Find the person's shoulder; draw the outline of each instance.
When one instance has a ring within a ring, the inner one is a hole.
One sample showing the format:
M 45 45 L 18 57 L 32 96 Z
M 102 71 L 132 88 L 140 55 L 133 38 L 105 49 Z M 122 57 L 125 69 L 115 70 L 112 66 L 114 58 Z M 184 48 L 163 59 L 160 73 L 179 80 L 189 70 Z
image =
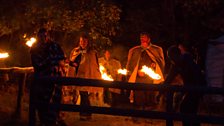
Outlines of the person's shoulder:
M 40 47 L 41 47 L 39 43 L 35 43 L 31 46 L 30 51 L 32 53 L 40 49 Z
M 183 59 L 188 60 L 194 61 L 193 60 L 193 56 L 189 53 L 186 53 L 182 54 Z
M 99 57 L 98 60 L 100 61 L 104 61 L 104 57 Z
M 48 46 L 53 48 L 54 47 L 60 47 L 60 46 L 57 42 L 53 41 L 50 41 L 46 43 L 47 45 Z
M 135 46 L 130 49 L 129 48 L 129 52 L 131 52 L 135 50 L 141 49 L 141 46 L 139 45 L 137 46 Z
M 117 64 L 120 64 L 120 61 L 117 59 L 114 58 L 111 60 Z
M 71 52 L 78 52 L 80 49 L 80 47 L 77 47 L 73 48 Z
M 96 53 L 97 54 L 98 53 L 96 49 L 94 48 L 90 48 L 86 50 L 89 50 L 89 52 Z
M 163 47 L 153 44 L 151 44 L 151 46 L 152 48 L 161 50 L 162 48 Z

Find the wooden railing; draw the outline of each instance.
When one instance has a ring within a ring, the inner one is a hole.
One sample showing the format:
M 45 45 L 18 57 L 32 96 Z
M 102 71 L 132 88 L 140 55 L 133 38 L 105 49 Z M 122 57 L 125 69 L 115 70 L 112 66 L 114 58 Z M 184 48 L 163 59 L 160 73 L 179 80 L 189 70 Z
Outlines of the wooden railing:
M 19 77 L 18 86 L 18 91 L 17 98 L 16 109 L 15 113 L 16 117 L 20 118 L 21 116 L 22 108 L 22 104 L 24 92 L 27 76 L 29 73 L 33 73 L 33 67 L 12 67 L 8 68 L 0 68 L 0 73 L 3 74 L 17 74 L 21 77 Z
M 204 115 L 186 115 L 179 113 L 175 113 L 172 106 L 173 100 L 173 92 L 200 92 L 204 94 L 219 94 L 224 95 L 224 88 L 198 87 L 191 87 L 171 86 L 159 85 L 147 84 L 137 83 L 135 84 L 126 82 L 112 81 L 113 82 L 100 80 L 84 79 L 76 78 L 62 77 L 58 78 L 52 77 L 45 77 L 40 79 L 40 81 L 45 81 L 50 83 L 54 83 L 62 85 L 73 86 L 71 85 L 82 86 L 104 87 L 109 88 L 115 88 L 131 90 L 141 90 L 162 91 L 166 91 L 166 112 L 156 111 L 148 111 L 129 109 L 114 108 L 102 107 L 88 106 L 90 107 L 83 107 L 78 105 L 64 104 L 51 104 L 52 108 L 57 108 L 63 111 L 77 112 L 82 111 L 88 111 L 93 113 L 113 115 L 130 116 L 149 118 L 156 119 L 161 119 L 166 120 L 166 126 L 172 126 L 173 120 L 179 121 L 186 120 L 197 120 L 203 123 L 220 124 L 224 124 L 224 117 L 220 116 Z M 10 74 L 15 73 L 20 75 L 20 78 L 18 82 L 18 89 L 17 102 L 15 114 L 19 117 L 21 116 L 23 98 L 26 79 L 28 74 L 33 73 L 33 67 L 13 67 L 9 68 L 0 68 L 0 74 Z M 29 97 L 32 98 L 32 96 Z
M 93 106 L 85 107 L 77 105 L 65 104 L 51 104 L 52 109 L 59 109 L 62 111 L 78 112 L 81 111 L 85 112 L 86 111 L 94 113 L 103 114 L 113 115 L 130 116 L 142 117 L 146 118 L 161 119 L 166 120 L 166 125 L 169 126 L 173 126 L 173 120 L 179 121 L 186 120 L 196 120 L 201 122 L 202 123 L 220 124 L 224 124 L 224 117 L 220 116 L 204 115 L 188 115 L 179 113 L 175 113 L 172 106 L 173 100 L 173 93 L 176 92 L 194 92 L 206 94 L 219 94 L 224 95 L 224 88 L 198 87 L 183 87 L 179 86 L 157 85 L 152 84 L 134 83 L 136 84 L 126 82 L 112 81 L 97 80 L 89 79 L 74 78 L 64 77 L 44 77 L 39 79 L 41 81 L 45 83 L 53 83 L 61 85 L 74 86 L 89 86 L 98 87 L 115 88 L 133 90 L 142 90 L 161 91 L 165 91 L 166 93 L 166 110 L 165 112 L 157 111 L 146 111 L 142 110 L 126 109 L 102 107 L 97 107 Z

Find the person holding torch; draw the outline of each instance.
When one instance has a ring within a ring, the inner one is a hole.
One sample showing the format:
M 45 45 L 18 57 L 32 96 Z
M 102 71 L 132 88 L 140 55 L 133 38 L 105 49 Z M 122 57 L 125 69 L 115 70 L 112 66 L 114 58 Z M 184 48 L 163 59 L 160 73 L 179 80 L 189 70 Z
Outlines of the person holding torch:
M 134 83 L 138 82 L 139 83 L 158 84 L 164 81 L 163 74 L 163 72 L 165 65 L 163 50 L 162 48 L 158 46 L 151 43 L 151 39 L 149 34 L 146 32 L 144 32 L 140 34 L 140 40 L 141 44 L 130 49 L 128 55 L 128 59 L 126 67 L 130 74 L 129 76 L 129 80 L 127 81 Z M 154 91 L 150 91 L 134 90 L 134 91 L 130 93 L 130 102 L 133 102 L 135 108 L 140 109 L 148 109 L 155 108 L 157 104 L 156 97 L 156 93 L 158 93 Z M 141 70 L 145 67 L 149 68 L 160 76 L 156 79 L 153 79 Z

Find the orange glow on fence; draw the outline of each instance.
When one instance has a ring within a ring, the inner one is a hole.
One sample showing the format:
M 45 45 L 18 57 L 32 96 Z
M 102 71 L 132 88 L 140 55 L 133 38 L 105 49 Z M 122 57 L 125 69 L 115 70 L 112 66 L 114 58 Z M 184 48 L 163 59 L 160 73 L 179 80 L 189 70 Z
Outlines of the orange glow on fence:
M 7 53 L 0 53 L 0 58 L 5 58 L 9 57 L 9 54 Z
M 143 72 L 153 79 L 157 80 L 161 79 L 161 76 L 153 71 L 153 70 L 145 65 L 143 66 L 142 67 L 141 71 Z
M 30 41 L 29 39 L 26 43 L 27 46 L 32 47 L 32 46 L 36 41 L 36 40 L 33 36 L 31 39 L 30 37 Z

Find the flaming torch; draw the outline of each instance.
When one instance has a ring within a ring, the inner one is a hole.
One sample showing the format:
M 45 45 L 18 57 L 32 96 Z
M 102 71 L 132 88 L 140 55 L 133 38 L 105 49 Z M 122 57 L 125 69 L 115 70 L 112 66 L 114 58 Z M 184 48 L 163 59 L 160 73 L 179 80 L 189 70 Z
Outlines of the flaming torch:
M 112 79 L 111 75 L 108 75 L 104 66 L 100 64 L 100 65 L 101 78 L 104 80 L 113 81 L 113 77 Z
M 153 79 L 157 80 L 161 79 L 161 76 L 153 71 L 153 70 L 145 65 L 143 66 L 142 67 L 141 71 L 143 72 Z
M 7 53 L 0 53 L 0 59 L 3 59 L 9 57 L 9 54 Z
M 127 75 L 127 69 L 118 69 L 118 74 Z
M 37 40 L 33 37 L 29 39 L 26 43 L 27 46 L 31 47 L 36 41 Z

